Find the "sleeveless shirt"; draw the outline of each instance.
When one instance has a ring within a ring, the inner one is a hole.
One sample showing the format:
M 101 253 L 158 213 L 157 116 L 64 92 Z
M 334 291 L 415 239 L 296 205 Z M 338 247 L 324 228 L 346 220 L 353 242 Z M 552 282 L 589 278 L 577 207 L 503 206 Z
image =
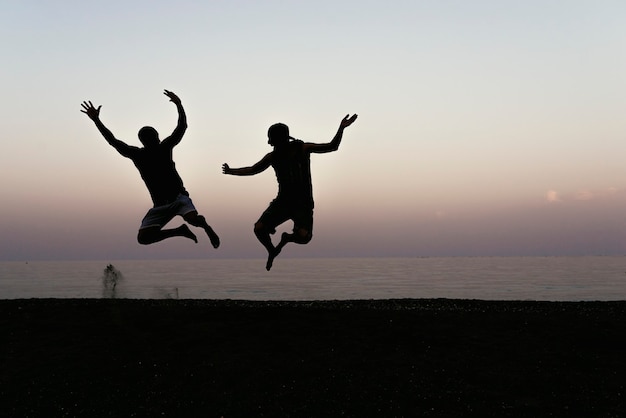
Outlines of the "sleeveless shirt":
M 310 170 L 310 154 L 303 151 L 303 141 L 299 140 L 293 140 L 285 145 L 277 148 L 273 151 L 271 164 L 275 172 L 279 188 L 277 200 L 287 200 L 291 202 L 309 205 L 313 206 L 313 198 L 311 177 Z

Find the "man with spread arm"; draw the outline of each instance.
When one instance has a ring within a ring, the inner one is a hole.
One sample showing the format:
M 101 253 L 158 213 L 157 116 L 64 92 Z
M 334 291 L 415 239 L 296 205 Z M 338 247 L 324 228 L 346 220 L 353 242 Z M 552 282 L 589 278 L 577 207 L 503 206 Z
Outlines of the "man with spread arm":
M 306 244 L 312 239 L 313 215 L 314 206 L 310 168 L 310 153 L 325 153 L 337 150 L 342 139 L 344 129 L 351 125 L 357 118 L 355 114 L 351 116 L 347 115 L 341 122 L 338 130 L 331 142 L 322 144 L 314 143 L 306 143 L 291 137 L 287 125 L 280 123 L 272 125 L 268 131 L 268 144 L 273 147 L 273 151 L 267 154 L 258 162 L 250 167 L 236 168 L 230 168 L 228 164 L 223 164 L 223 174 L 245 176 L 259 174 L 272 165 L 278 182 L 278 195 L 271 203 L 254 226 L 255 235 L 268 252 L 266 267 L 268 271 L 272 268 L 273 261 L 287 243 L 292 242 L 300 244 Z M 276 233 L 276 227 L 288 220 L 292 220 L 294 224 L 292 233 L 283 233 L 277 246 L 273 245 L 270 235 Z
M 151 244 L 172 237 L 180 236 L 191 239 L 197 243 L 197 237 L 184 223 L 178 227 L 170 229 L 164 229 L 165 225 L 177 215 L 182 216 L 185 221 L 194 226 L 203 228 L 208 236 L 214 248 L 218 248 L 220 241 L 218 236 L 208 224 L 204 216 L 199 215 L 184 186 L 182 180 L 177 171 L 173 159 L 173 149 L 182 139 L 187 127 L 187 122 L 185 112 L 179 97 L 171 91 L 165 90 L 164 94 L 176 105 L 178 112 L 178 123 L 172 134 L 161 141 L 158 132 L 152 127 L 147 126 L 140 129 L 138 135 L 143 147 L 130 146 L 116 138 L 112 133 L 101 121 L 99 115 L 102 106 L 94 107 L 91 101 L 83 101 L 81 112 L 85 113 L 94 123 L 107 142 L 112 146 L 123 156 L 132 160 L 147 187 L 153 202 L 153 206 L 144 217 L 137 235 L 137 239 L 140 244 Z

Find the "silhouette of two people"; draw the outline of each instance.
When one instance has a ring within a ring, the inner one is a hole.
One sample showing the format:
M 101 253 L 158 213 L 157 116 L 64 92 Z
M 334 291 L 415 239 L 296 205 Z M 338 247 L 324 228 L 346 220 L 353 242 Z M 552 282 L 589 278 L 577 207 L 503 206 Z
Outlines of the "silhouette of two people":
M 179 236 L 198 242 L 196 236 L 185 223 L 178 227 L 170 229 L 163 229 L 175 216 L 180 216 L 190 225 L 204 229 L 213 247 L 218 248 L 220 244 L 219 237 L 207 222 L 204 216 L 199 215 L 186 189 L 173 161 L 173 148 L 180 143 L 187 128 L 187 121 L 185 112 L 179 97 L 171 91 L 165 90 L 164 94 L 175 104 L 178 112 L 178 120 L 177 125 L 171 135 L 161 141 L 158 132 L 152 127 L 147 126 L 140 129 L 138 133 L 139 140 L 143 144 L 142 148 L 129 145 L 116 138 L 113 134 L 100 120 L 100 110 L 102 106 L 95 107 L 91 101 L 86 101 L 81 104 L 83 112 L 93 121 L 105 140 L 123 156 L 132 160 L 139 172 L 150 194 L 153 204 L 144 217 L 138 232 L 137 239 L 140 244 L 151 244 L 169 238 Z
M 290 136 L 288 126 L 281 123 L 273 124 L 268 131 L 268 143 L 274 149 L 252 166 L 239 168 L 231 168 L 227 163 L 223 164 L 223 173 L 228 175 L 245 176 L 255 175 L 262 172 L 271 166 L 275 172 L 278 184 L 278 194 L 254 225 L 254 232 L 257 238 L 269 253 L 265 269 L 270 270 L 274 260 L 279 254 L 284 246 L 289 243 L 307 244 L 312 239 L 314 202 L 313 198 L 310 165 L 310 154 L 315 153 L 327 153 L 337 150 L 342 140 L 344 129 L 350 126 L 358 117 L 354 114 L 343 118 L 333 139 L 327 143 L 310 143 L 301 141 Z M 288 220 L 293 220 L 293 233 L 283 233 L 279 242 L 275 247 L 272 241 L 270 235 L 275 233 L 277 227 Z
M 343 118 L 333 139 L 327 143 L 309 143 L 290 137 L 288 125 L 280 123 L 272 125 L 268 131 L 268 144 L 274 148 L 253 166 L 231 169 L 227 163 L 222 166 L 224 174 L 242 176 L 254 175 L 262 172 L 271 166 L 275 172 L 278 184 L 278 194 L 254 225 L 254 233 L 269 254 L 265 268 L 269 271 L 284 246 L 289 243 L 307 244 L 312 238 L 314 205 L 310 167 L 310 154 L 315 153 L 327 153 L 337 150 L 342 140 L 344 129 L 350 126 L 358 117 L 354 114 Z M 131 146 L 116 138 L 100 119 L 101 106 L 95 107 L 90 100 L 81 103 L 82 111 L 93 121 L 105 140 L 123 156 L 132 160 L 139 172 L 150 194 L 153 204 L 144 217 L 138 232 L 137 239 L 140 244 L 151 244 L 168 238 L 180 236 L 198 242 L 196 235 L 184 223 L 176 228 L 164 229 L 175 216 L 180 216 L 190 225 L 204 229 L 213 247 L 218 248 L 221 240 L 203 216 L 198 213 L 184 186 L 173 160 L 173 148 L 180 143 L 187 128 L 187 119 L 180 97 L 165 89 L 164 94 L 175 104 L 178 112 L 178 123 L 172 134 L 161 141 L 158 132 L 152 127 L 147 126 L 140 129 L 137 136 L 144 147 Z M 288 220 L 293 221 L 293 233 L 283 233 L 276 247 L 269 236 L 275 233 L 277 227 Z

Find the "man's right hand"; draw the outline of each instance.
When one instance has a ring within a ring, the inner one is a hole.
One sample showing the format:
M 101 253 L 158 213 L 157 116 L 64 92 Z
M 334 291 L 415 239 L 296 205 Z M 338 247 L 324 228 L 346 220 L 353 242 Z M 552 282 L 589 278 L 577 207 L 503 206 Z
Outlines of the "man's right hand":
M 94 106 L 91 101 L 84 101 L 81 105 L 83 109 L 81 112 L 86 114 L 89 118 L 95 121 L 99 119 L 99 113 L 102 106 L 101 105 L 96 108 Z

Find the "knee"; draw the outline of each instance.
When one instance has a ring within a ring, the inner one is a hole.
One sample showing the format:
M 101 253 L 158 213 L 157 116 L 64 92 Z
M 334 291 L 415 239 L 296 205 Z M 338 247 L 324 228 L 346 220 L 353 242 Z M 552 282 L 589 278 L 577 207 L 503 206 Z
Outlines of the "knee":
M 257 235 L 264 232 L 265 230 L 265 226 L 260 222 L 256 222 L 254 225 L 254 233 Z
M 137 242 L 142 245 L 147 245 L 151 243 L 153 241 L 151 241 L 149 232 L 140 229 L 137 235 Z
M 294 232 L 294 241 L 299 244 L 306 244 L 310 242 L 312 238 L 312 233 L 308 230 L 304 229 L 300 229 Z
M 254 232 L 257 237 L 259 236 L 263 236 L 272 234 L 276 233 L 276 228 L 271 226 L 268 226 L 259 221 L 257 221 L 254 225 Z
M 146 245 L 154 243 L 158 241 L 158 235 L 161 228 L 156 226 L 151 227 L 143 228 L 138 231 L 137 240 L 139 244 Z

